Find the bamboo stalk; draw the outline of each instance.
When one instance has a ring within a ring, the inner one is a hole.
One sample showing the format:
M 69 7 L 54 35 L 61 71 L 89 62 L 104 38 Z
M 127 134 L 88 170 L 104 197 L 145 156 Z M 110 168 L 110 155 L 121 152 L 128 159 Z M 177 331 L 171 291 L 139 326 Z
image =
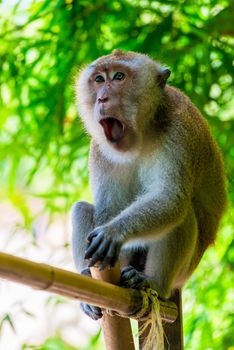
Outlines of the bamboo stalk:
M 122 318 L 119 316 L 111 316 L 106 312 L 104 310 L 102 320 L 102 326 L 104 338 L 105 342 L 106 350 L 118 350 L 122 349 L 135 350 L 134 342 L 132 334 L 130 320 L 127 318 Z M 112 269 L 106 269 L 103 271 L 99 271 L 97 267 L 91 268 L 92 277 L 117 285 L 119 284 L 120 274 L 120 267 L 118 262 Z
M 48 291 L 61 295 L 80 300 L 84 302 L 104 308 L 113 310 L 126 317 L 131 317 L 142 307 L 142 296 L 139 291 L 131 289 L 127 289 L 85 276 L 48 265 L 34 262 L 11 255 L 4 253 L 0 253 L 0 277 L 9 280 L 26 285 L 30 286 L 36 289 Z M 172 323 L 176 320 L 178 313 L 176 305 L 172 302 L 168 302 L 160 301 L 160 312 L 162 319 L 167 322 Z
M 165 340 L 165 344 L 169 344 L 171 349 L 176 350 L 182 350 L 184 349 L 183 342 L 183 328 L 182 307 L 182 293 L 181 289 L 176 289 L 178 290 L 175 290 L 171 298 L 171 299 L 177 306 L 178 312 L 178 316 L 175 322 L 172 324 L 165 323 L 164 326 Z

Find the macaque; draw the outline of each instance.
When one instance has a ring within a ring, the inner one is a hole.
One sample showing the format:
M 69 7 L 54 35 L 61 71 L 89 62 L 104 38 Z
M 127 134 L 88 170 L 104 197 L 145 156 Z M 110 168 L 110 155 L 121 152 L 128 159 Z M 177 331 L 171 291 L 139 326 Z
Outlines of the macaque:
M 80 72 L 76 87 L 78 110 L 87 131 L 91 135 L 90 166 L 90 178 L 94 201 L 94 205 L 81 201 L 74 204 L 72 214 L 73 236 L 72 240 L 74 260 L 78 271 L 91 276 L 89 268 L 97 264 L 101 270 L 110 267 L 120 260 L 121 274 L 120 284 L 126 287 L 141 289 L 150 287 L 155 289 L 161 298 L 168 298 L 173 289 L 182 287 L 197 265 L 208 246 L 214 243 L 220 220 L 224 211 L 226 203 L 225 177 L 222 158 L 218 147 L 211 134 L 207 123 L 190 99 L 177 89 L 166 84 L 171 71 L 143 54 L 116 50 L 109 55 L 99 58 Z M 102 318 L 102 309 L 82 303 L 82 310 L 94 319 Z

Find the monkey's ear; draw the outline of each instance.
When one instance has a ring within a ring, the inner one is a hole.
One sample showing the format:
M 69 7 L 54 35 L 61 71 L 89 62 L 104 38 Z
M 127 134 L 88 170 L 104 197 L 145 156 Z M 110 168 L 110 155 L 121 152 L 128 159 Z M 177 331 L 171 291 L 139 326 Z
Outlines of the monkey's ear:
M 170 69 L 166 68 L 162 68 L 160 72 L 158 73 L 157 78 L 157 82 L 158 86 L 163 87 L 161 88 L 165 87 L 167 80 L 169 77 L 171 73 Z

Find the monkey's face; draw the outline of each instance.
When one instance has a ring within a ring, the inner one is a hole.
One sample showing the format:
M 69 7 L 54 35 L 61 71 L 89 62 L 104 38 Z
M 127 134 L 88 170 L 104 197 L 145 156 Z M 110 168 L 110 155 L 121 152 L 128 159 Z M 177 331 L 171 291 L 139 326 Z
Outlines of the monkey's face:
M 83 71 L 80 76 L 77 87 L 78 106 L 80 114 L 85 123 L 87 129 L 92 136 L 100 145 L 122 154 L 133 153 L 140 148 L 147 129 L 154 116 L 159 99 L 160 91 L 156 81 L 157 73 L 157 67 L 156 63 L 146 56 L 129 52 L 125 53 L 118 51 L 110 55 L 102 57 L 94 62 Z
M 90 88 L 94 95 L 93 119 L 95 123 L 98 123 L 101 128 L 99 128 L 100 133 L 105 137 L 105 141 L 114 149 L 120 151 L 129 151 L 134 145 L 136 141 L 136 123 L 137 109 L 136 96 L 134 100 L 134 92 L 129 97 L 127 91 L 132 90 L 134 78 L 130 69 L 126 66 L 114 63 L 108 64 L 100 64 L 96 66 L 93 72 L 90 76 L 89 81 Z

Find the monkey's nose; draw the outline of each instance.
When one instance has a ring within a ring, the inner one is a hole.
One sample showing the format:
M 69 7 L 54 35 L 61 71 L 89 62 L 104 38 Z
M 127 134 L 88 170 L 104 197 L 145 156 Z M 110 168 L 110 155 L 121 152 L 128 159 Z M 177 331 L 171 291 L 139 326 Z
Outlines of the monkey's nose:
M 98 102 L 100 103 L 104 103 L 108 101 L 108 97 L 104 97 L 102 98 L 98 98 Z

